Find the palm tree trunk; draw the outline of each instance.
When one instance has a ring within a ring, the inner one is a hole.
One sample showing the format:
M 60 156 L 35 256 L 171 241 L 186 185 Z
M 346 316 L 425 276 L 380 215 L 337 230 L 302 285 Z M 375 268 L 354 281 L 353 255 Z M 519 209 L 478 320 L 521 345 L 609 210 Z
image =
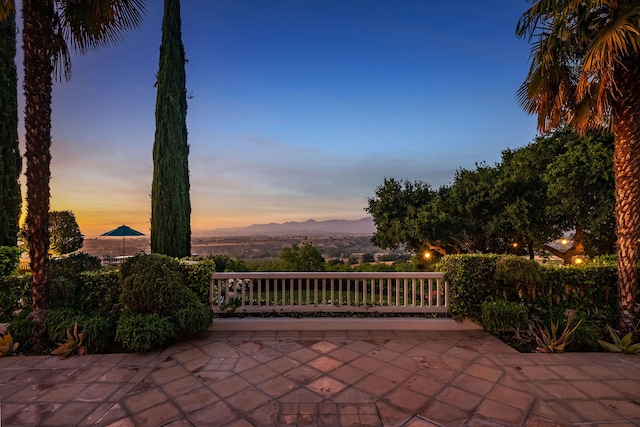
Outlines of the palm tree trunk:
M 616 224 L 619 303 L 619 325 L 622 330 L 632 330 L 635 322 L 635 308 L 638 273 L 638 244 L 640 236 L 640 63 L 627 64 L 626 71 L 619 76 L 617 87 L 621 89 L 618 102 L 614 105 L 613 118 L 614 116 L 613 129 L 615 139 L 614 154 L 615 194 Z
M 28 240 L 32 278 L 31 292 L 32 298 L 32 316 L 37 325 L 36 340 L 42 331 L 43 321 L 42 315 L 48 304 L 49 272 L 48 260 L 49 234 L 50 169 L 52 74 L 53 69 L 52 62 L 53 28 L 55 16 L 53 2 L 38 0 L 23 0 L 24 87 L 25 103 L 25 147 L 27 192 L 27 216 L 26 221 L 29 232 Z

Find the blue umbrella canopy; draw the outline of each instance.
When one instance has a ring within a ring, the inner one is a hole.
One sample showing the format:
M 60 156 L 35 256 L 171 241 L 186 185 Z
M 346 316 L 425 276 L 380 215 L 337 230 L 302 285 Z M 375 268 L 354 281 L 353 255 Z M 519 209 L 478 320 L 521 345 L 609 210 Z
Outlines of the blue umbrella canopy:
M 109 231 L 102 234 L 101 236 L 119 236 L 123 237 L 123 257 L 125 254 L 125 236 L 141 236 L 145 234 L 142 233 L 125 225 L 121 225 L 121 226 Z
M 144 235 L 144 234 L 125 225 L 122 225 L 112 230 L 104 233 L 100 236 L 119 236 L 123 237 L 128 236 L 139 236 Z

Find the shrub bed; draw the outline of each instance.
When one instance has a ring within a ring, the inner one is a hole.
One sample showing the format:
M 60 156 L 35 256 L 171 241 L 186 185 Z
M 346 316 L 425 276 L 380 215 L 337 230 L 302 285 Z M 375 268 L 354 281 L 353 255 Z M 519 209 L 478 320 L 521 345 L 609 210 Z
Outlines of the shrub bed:
M 610 263 L 598 263 L 575 266 L 540 265 L 532 261 L 515 257 L 492 255 L 456 255 L 443 258 L 441 266 L 450 290 L 450 316 L 456 319 L 470 318 L 481 323 L 486 330 L 503 338 L 505 329 L 523 329 L 522 314 L 516 307 L 521 306 L 528 315 L 530 331 L 550 330 L 553 323 L 562 331 L 568 321 L 573 326 L 580 324 L 572 336 L 572 343 L 569 349 L 590 350 L 598 349 L 597 339 L 604 335 L 607 325 L 614 324 L 617 318 L 618 294 L 616 285 L 617 275 L 616 266 Z

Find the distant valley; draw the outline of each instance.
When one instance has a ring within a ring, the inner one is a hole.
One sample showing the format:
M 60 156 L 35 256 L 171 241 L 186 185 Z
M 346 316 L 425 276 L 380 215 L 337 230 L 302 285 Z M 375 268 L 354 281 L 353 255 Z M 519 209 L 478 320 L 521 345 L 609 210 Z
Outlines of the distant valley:
M 302 222 L 296 222 L 294 221 L 282 223 L 256 224 L 250 226 L 237 228 L 221 228 L 206 230 L 192 230 L 192 236 L 197 237 L 247 236 L 258 235 L 338 235 L 342 234 L 365 235 L 373 235 L 376 230 L 372 217 L 367 217 L 357 220 L 336 220 L 316 221 L 312 219 Z
M 386 252 L 374 246 L 370 240 L 375 231 L 375 226 L 371 217 L 358 220 L 340 220 L 292 222 L 265 224 L 257 224 L 240 228 L 224 228 L 192 231 L 192 253 L 203 256 L 216 255 L 225 255 L 250 261 L 257 261 L 278 259 L 283 248 L 296 244 L 311 243 L 318 248 L 326 259 L 340 258 L 345 259 L 352 255 Z M 93 239 L 86 239 L 82 250 L 100 257 L 107 255 L 122 255 L 123 240 L 119 238 L 101 237 Z M 125 238 L 125 255 L 131 255 L 141 252 L 150 253 L 149 236 L 141 237 Z

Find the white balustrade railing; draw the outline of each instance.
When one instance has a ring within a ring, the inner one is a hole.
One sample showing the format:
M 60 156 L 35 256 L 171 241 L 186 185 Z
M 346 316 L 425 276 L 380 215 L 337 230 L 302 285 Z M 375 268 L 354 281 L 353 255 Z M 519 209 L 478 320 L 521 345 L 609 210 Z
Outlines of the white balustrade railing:
M 449 306 L 448 285 L 443 279 L 443 272 L 390 272 L 374 273 L 346 272 L 234 272 L 232 273 L 213 273 L 212 278 L 210 296 L 212 310 L 217 313 L 235 311 L 239 313 L 253 313 L 277 311 L 284 312 L 333 312 L 430 313 L 446 312 Z

